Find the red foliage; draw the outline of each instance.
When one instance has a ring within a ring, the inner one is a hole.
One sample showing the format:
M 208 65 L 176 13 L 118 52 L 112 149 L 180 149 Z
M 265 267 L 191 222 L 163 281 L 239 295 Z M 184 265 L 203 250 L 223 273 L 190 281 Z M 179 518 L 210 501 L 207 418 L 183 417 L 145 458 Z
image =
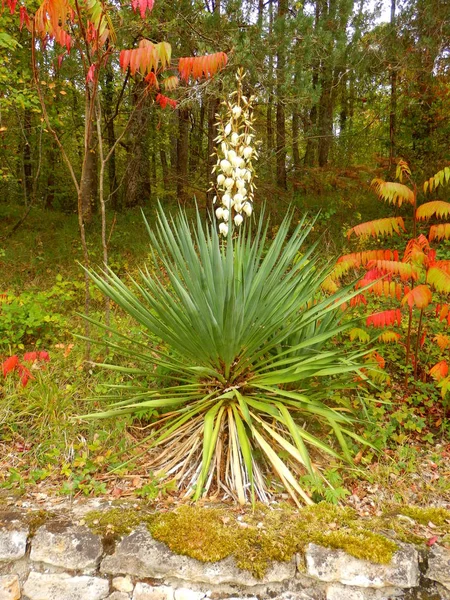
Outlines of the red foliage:
M 447 377 L 449 369 L 448 363 L 444 360 L 443 360 L 435 364 L 432 368 L 431 367 L 429 372 L 432 378 L 436 380 L 436 381 L 440 381 L 446 377 Z
M 168 105 L 175 109 L 177 105 L 177 101 L 166 96 L 159 93 L 156 96 L 155 101 L 164 109 Z
M 367 301 L 366 297 L 362 294 L 357 294 L 357 295 L 350 299 L 350 306 L 354 307 L 359 305 L 362 304 L 367 305 Z
M 2 364 L 2 368 L 3 376 L 6 377 L 10 372 L 17 371 L 19 375 L 22 385 L 26 386 L 29 380 L 34 378 L 31 373 L 30 369 L 23 364 L 22 363 L 17 355 L 13 355 L 5 360 Z M 51 359 L 47 351 L 32 351 L 34 352 L 25 353 L 23 357 L 23 361 L 33 363 L 39 360 L 47 362 Z
M 399 327 L 401 324 L 401 313 L 400 309 L 392 309 L 369 315 L 366 320 L 366 325 L 376 327 L 383 327 L 397 324 Z
M 8 374 L 8 373 L 16 369 L 19 363 L 19 359 L 17 355 L 13 355 L 5 360 L 2 364 L 2 369 L 3 375 L 5 378 Z
M 26 24 L 27 29 L 30 29 L 30 19 L 27 10 L 25 6 L 21 6 L 19 10 L 20 16 L 20 29 L 21 31 L 25 22 L 25 26 Z
M 140 15 L 143 20 L 144 20 L 147 9 L 150 13 L 152 11 L 154 4 L 154 0 L 132 0 L 131 3 L 132 8 L 135 13 L 139 8 Z
M 226 66 L 228 59 L 226 53 L 222 52 L 217 53 L 204 56 L 190 57 L 183 57 L 179 59 L 178 69 L 182 79 L 187 82 L 191 76 L 195 79 L 199 79 L 203 77 L 208 78 L 212 77 L 216 72 Z

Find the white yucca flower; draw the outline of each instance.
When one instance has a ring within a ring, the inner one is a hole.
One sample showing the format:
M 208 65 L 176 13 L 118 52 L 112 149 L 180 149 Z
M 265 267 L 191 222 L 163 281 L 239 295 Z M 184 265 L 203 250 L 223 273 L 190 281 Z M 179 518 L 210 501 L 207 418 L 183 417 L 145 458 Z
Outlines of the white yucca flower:
M 240 226 L 244 220 L 244 215 L 250 217 L 253 211 L 253 197 L 255 187 L 253 181 L 255 175 L 252 161 L 258 159 L 258 153 L 255 149 L 253 127 L 254 118 L 252 109 L 253 97 L 248 98 L 242 94 L 242 83 L 245 76 L 241 68 L 237 74 L 237 90 L 230 95 L 230 99 L 222 104 L 226 107 L 225 116 L 219 118 L 217 144 L 216 148 L 217 162 L 213 170 L 217 173 L 216 184 L 212 186 L 221 202 L 222 206 L 216 209 L 215 214 L 220 223 L 219 230 L 222 235 L 227 236 L 230 222 L 236 226 Z
M 222 222 L 219 226 L 219 231 L 223 236 L 227 236 L 228 232 L 228 226 L 226 223 Z

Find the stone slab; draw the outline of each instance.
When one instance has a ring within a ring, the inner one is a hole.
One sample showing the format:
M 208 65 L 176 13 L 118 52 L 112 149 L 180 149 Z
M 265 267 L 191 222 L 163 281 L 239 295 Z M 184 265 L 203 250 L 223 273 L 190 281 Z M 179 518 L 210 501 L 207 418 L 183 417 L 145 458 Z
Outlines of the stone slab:
M 128 593 L 132 592 L 134 588 L 134 584 L 129 576 L 123 577 L 114 577 L 112 581 L 112 585 L 115 590 L 122 592 Z
M 431 547 L 428 562 L 428 569 L 425 576 L 430 579 L 439 583 L 448 590 L 450 590 L 450 551 L 436 544 Z
M 307 546 L 305 556 L 308 575 L 324 582 L 338 582 L 346 585 L 367 588 L 380 588 L 387 587 L 410 588 L 419 586 L 419 577 L 418 554 L 416 549 L 408 545 L 402 545 L 394 555 L 390 564 L 386 565 L 373 563 L 355 558 L 342 551 L 322 547 L 312 543 Z
M 71 576 L 67 574 L 43 574 L 32 571 L 24 585 L 24 594 L 30 600 L 104 600 L 109 594 L 109 582 L 98 577 L 82 576 Z
M 17 575 L 6 575 L 4 576 L 0 576 L 0 600 L 20 600 L 21 595 L 19 579 Z
M 108 596 L 106 600 L 130 600 L 130 595 L 126 593 L 117 591 L 114 592 Z
M 135 587 L 132 599 L 135 600 L 174 600 L 174 591 L 172 587 L 166 586 L 152 586 L 148 584 L 139 582 Z
M 379 589 L 367 588 L 361 588 L 334 583 L 327 587 L 326 592 L 326 600 L 385 600 L 404 596 L 404 590 L 397 588 L 383 588 Z
M 0 528 L 0 562 L 17 560 L 21 558 L 25 555 L 28 535 L 29 531 L 28 528 L 23 527 L 19 529 Z
M 69 525 L 62 525 L 58 523 L 50 523 L 38 528 L 32 541 L 30 557 L 32 561 L 40 562 L 74 571 L 85 569 L 94 568 L 98 565 L 103 549 L 100 538 L 92 533 L 87 526 Z
M 158 579 L 169 578 L 194 583 L 202 583 L 208 585 L 214 585 L 229 584 L 248 587 L 285 581 L 294 577 L 296 570 L 295 559 L 289 562 L 272 563 L 263 579 L 257 579 L 249 572 L 239 569 L 231 557 L 215 563 L 204 563 L 189 557 L 177 555 L 171 552 L 167 546 L 153 539 L 145 526 L 140 527 L 122 539 L 113 555 L 105 557 L 101 564 L 101 573 L 114 575 L 126 574 L 143 579 L 147 578 Z
M 174 595 L 175 600 L 202 600 L 206 595 L 205 593 L 198 591 L 192 590 L 188 588 L 181 587 L 175 590 Z

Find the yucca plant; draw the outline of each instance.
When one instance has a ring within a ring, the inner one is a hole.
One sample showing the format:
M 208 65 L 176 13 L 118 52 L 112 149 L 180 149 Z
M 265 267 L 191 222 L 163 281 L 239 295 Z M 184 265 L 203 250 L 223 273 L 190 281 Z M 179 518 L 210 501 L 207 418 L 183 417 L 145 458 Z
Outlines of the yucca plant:
M 341 346 L 326 343 L 352 324 L 342 324 L 341 304 L 354 293 L 345 289 L 326 299 L 319 290 L 328 271 L 320 267 L 314 245 L 299 252 L 311 228 L 302 220 L 289 236 L 291 215 L 285 218 L 273 240 L 269 240 L 263 215 L 253 233 L 248 223 L 235 235 L 230 227 L 227 239 L 220 238 L 215 224 L 204 227 L 198 214 L 192 228 L 183 212 L 170 221 L 160 209 L 154 232 L 147 224 L 153 255 L 152 273 L 147 268 L 128 286 L 111 272 L 89 274 L 98 287 L 141 325 L 143 335 L 138 338 L 110 330 L 105 342 L 135 366 L 101 365 L 128 375 L 131 382 L 112 387 L 109 397 L 117 401 L 106 410 L 89 417 L 110 417 L 154 409 L 158 414 L 151 426 L 151 471 L 175 480 L 185 496 L 197 499 L 206 493 L 231 496 L 242 503 L 250 499 L 270 500 L 272 490 L 270 479 L 282 484 L 296 502 L 312 503 L 308 494 L 299 483 L 299 477 L 308 473 L 320 475 L 320 459 L 327 455 L 352 460 L 347 438 L 362 442 L 355 432 L 351 416 L 325 402 L 333 389 L 354 385 L 351 373 L 358 369 L 356 356 L 347 356 Z M 324 441 L 331 431 L 338 444 Z

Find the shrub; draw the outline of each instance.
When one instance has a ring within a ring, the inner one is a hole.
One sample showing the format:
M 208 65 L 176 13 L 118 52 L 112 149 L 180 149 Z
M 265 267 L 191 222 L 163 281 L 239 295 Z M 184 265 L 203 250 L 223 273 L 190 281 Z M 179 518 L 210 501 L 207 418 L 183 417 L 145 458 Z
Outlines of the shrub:
M 129 287 L 110 271 L 90 274 L 96 285 L 141 325 L 142 336 L 127 336 L 104 326 L 111 336 L 104 336 L 116 355 L 122 354 L 133 366 L 101 365 L 123 372 L 131 381 L 113 389 L 108 397 L 119 400 L 103 412 L 88 417 L 108 417 L 148 410 L 159 411 L 152 425 L 151 445 L 155 452 L 149 466 L 155 474 L 174 478 L 187 497 L 196 499 L 213 490 L 233 496 L 243 503 L 254 496 L 267 502 L 271 491 L 268 475 L 274 475 L 296 501 L 312 502 L 299 483 L 299 476 L 320 473 L 317 463 L 326 455 L 351 459 L 348 438 L 362 441 L 354 432 L 351 416 L 326 405 L 327 395 L 337 388 L 353 386 L 351 373 L 358 369 L 355 356 L 347 356 L 341 346 L 329 344 L 333 337 L 352 324 L 341 324 L 342 312 L 339 306 L 352 294 L 347 288 L 324 300 L 319 290 L 328 273 L 319 264 L 315 246 L 300 250 L 311 228 L 302 221 L 289 236 L 291 216 L 285 218 L 273 240 L 269 240 L 262 215 L 254 233 L 246 224 L 234 238 L 231 227 L 226 240 L 220 240 L 214 223 L 204 228 L 198 214 L 192 231 L 184 213 L 169 221 L 160 209 L 155 233 L 148 226 L 155 268 L 152 273 L 145 268 Z M 341 453 L 325 442 L 318 429 L 322 426 L 335 434 Z

